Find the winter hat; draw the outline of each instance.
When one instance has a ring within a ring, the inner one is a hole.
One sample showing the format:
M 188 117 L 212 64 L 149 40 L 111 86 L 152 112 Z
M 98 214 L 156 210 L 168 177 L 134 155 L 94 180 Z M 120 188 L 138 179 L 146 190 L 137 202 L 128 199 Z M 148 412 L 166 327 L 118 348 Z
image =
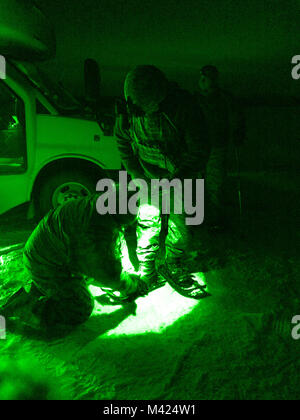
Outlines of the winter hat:
M 166 97 L 167 93 L 168 82 L 163 72 L 154 66 L 150 65 L 139 65 L 128 73 L 125 80 L 124 89 L 125 98 L 130 97 L 133 103 L 140 107 L 146 112 L 150 110 L 161 102 Z

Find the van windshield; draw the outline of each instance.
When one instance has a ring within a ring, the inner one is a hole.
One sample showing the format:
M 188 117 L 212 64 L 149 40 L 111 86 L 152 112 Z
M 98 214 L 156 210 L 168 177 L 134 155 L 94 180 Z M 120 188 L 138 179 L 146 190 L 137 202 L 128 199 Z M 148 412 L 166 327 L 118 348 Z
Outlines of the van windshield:
M 41 92 L 49 101 L 54 107 L 61 111 L 67 111 L 71 112 L 73 111 L 77 111 L 81 109 L 81 105 L 63 85 L 54 81 L 50 78 L 39 68 L 35 64 L 24 62 L 19 62 L 13 61 L 14 66 L 29 80 L 31 84 Z

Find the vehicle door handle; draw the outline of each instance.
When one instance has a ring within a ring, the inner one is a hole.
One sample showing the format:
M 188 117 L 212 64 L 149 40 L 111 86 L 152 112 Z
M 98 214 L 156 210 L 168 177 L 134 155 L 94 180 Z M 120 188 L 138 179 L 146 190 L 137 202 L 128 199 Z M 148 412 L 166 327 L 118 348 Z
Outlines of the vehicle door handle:
M 94 135 L 94 142 L 100 142 L 101 138 L 100 135 L 96 135 L 98 134 Z

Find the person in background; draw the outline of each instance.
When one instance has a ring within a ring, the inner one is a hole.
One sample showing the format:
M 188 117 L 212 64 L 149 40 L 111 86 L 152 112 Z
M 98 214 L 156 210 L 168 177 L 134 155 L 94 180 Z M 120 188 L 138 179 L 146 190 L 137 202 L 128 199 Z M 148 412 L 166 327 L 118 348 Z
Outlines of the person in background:
M 151 65 L 138 65 L 127 74 L 124 85 L 125 105 L 122 112 L 118 112 L 115 129 L 115 135 L 117 139 L 123 165 L 133 180 L 138 178 L 145 180 L 149 183 L 152 179 L 190 179 L 203 178 L 208 156 L 208 146 L 206 126 L 203 115 L 191 94 L 179 88 L 177 84 L 169 82 L 163 72 Z M 190 230 L 185 223 L 185 214 L 178 215 L 171 211 L 167 218 L 167 231 L 165 243 L 166 251 L 165 263 L 160 270 L 160 274 L 180 293 L 185 296 L 196 298 L 202 297 L 203 291 L 199 284 L 184 265 L 183 260 L 190 245 Z M 159 239 L 162 226 L 160 212 L 154 218 L 153 214 L 145 212 L 139 219 L 137 230 L 137 254 L 140 265 L 139 271 L 146 284 L 156 283 L 157 279 L 157 272 L 155 264 L 160 246 Z
M 200 75 L 198 83 L 199 91 L 196 95 L 196 99 L 204 114 L 208 126 L 211 149 L 210 154 L 206 168 L 205 181 L 207 204 L 206 210 L 207 222 L 212 228 L 219 229 L 224 225 L 224 186 L 227 174 L 227 157 L 229 145 L 231 141 L 237 148 L 243 144 L 245 137 L 245 120 L 241 105 L 231 94 L 222 89 L 219 84 L 219 71 L 215 66 L 207 65 L 200 69 Z

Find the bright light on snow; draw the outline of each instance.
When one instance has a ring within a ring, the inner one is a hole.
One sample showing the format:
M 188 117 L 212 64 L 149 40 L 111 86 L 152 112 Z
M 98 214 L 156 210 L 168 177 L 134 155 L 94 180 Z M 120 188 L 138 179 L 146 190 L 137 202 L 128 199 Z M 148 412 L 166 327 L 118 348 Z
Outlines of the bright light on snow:
M 178 319 L 190 313 L 199 302 L 194 299 L 183 297 L 175 291 L 168 284 L 163 287 L 152 292 L 148 296 L 139 298 L 136 301 L 137 306 L 136 315 L 130 315 L 115 328 L 107 332 L 103 337 L 112 337 L 120 335 L 136 335 L 146 333 L 161 333 Z M 117 248 L 118 250 L 118 256 L 121 260 L 123 270 L 132 273 L 134 269 L 131 263 L 124 234 L 120 232 Z M 144 220 L 151 218 L 154 223 L 153 229 L 160 228 L 160 215 L 159 211 L 156 207 L 149 205 L 143 205 L 140 208 L 138 217 Z M 95 302 L 94 316 L 105 314 L 109 314 L 121 308 L 121 306 L 111 305 L 101 305 L 97 302 Z M 103 295 L 103 291 L 98 287 L 90 285 L 89 288 L 94 297 Z M 142 234 L 142 238 L 148 244 L 148 239 L 147 235 L 153 235 L 152 231 L 146 229 Z M 202 285 L 205 285 L 205 277 L 203 273 L 195 274 Z
M 175 291 L 168 284 L 163 287 L 152 292 L 148 296 L 139 298 L 136 301 L 137 306 L 136 315 L 131 315 L 127 318 L 115 328 L 107 332 L 103 337 L 112 337 L 120 335 L 136 335 L 146 333 L 162 333 L 168 326 L 172 325 L 175 321 L 191 312 L 196 305 L 201 303 L 194 299 L 183 297 Z M 120 309 L 121 306 L 108 305 L 102 306 L 96 302 L 94 313 L 93 315 L 108 314 Z M 95 296 L 103 294 L 101 289 L 94 286 L 90 286 L 91 293 Z M 204 273 L 197 273 L 197 277 L 204 282 Z

